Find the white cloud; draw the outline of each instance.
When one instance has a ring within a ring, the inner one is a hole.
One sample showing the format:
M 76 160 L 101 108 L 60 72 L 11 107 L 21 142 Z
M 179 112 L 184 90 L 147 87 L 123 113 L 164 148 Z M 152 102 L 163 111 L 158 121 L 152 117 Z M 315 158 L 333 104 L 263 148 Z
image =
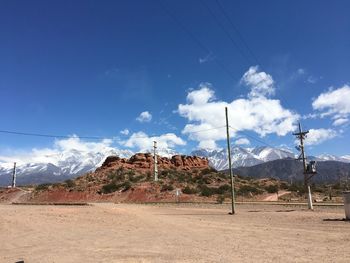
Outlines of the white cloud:
M 145 122 L 150 122 L 152 120 L 152 116 L 151 113 L 147 112 L 149 111 L 145 111 L 141 113 L 140 114 L 136 119 L 138 121 L 142 123 Z
M 307 119 L 315 119 L 319 117 L 319 114 L 313 113 L 308 113 L 310 114 L 303 115 L 301 118 L 306 120 Z
M 311 75 L 307 78 L 307 80 L 306 81 L 312 84 L 314 84 L 319 80 L 317 78 Z
M 249 145 L 250 143 L 250 141 L 246 138 L 241 138 L 237 140 L 236 140 L 235 144 L 240 145 Z
M 337 132 L 335 130 L 331 129 L 325 129 L 321 128 L 323 129 L 310 129 L 306 139 L 305 140 L 305 145 L 315 145 L 323 143 L 324 141 L 329 140 L 337 136 Z
M 343 87 L 336 89 L 330 89 L 329 91 L 322 93 L 313 101 L 312 105 L 313 109 L 319 111 L 321 115 L 321 117 L 330 116 L 336 121 L 332 124 L 336 126 L 347 123 L 346 120 L 349 120 L 350 112 L 350 85 L 344 85 Z
M 207 103 L 209 101 L 214 99 L 214 91 L 210 89 L 211 87 L 212 86 L 208 83 L 201 83 L 198 90 L 194 90 L 188 93 L 187 100 L 193 104 L 199 105 Z
M 201 64 L 211 61 L 215 59 L 215 56 L 214 56 L 210 53 L 203 58 L 199 58 L 199 63 Z
M 226 138 L 225 128 L 215 129 L 214 128 L 225 126 L 225 107 L 228 107 L 230 125 L 235 128 L 235 131 L 231 130 L 231 135 L 236 131 L 251 130 L 263 136 L 274 133 L 280 136 L 283 136 L 290 132 L 294 131 L 299 115 L 289 110 L 283 108 L 279 100 L 270 99 L 263 96 L 243 98 L 236 99 L 230 102 L 215 100 L 215 95 L 213 90 L 205 84 L 201 84 L 198 90 L 190 91 L 187 96 L 187 104 L 182 104 L 178 105 L 178 113 L 189 121 L 182 131 L 183 134 L 187 134 L 191 140 L 198 141 L 201 148 L 216 148 L 216 141 L 222 140 Z M 252 86 L 252 91 L 256 88 Z M 203 132 L 197 132 L 204 130 Z
M 127 129 L 125 129 L 119 132 L 123 135 L 128 135 L 129 134 L 129 130 Z
M 53 146 L 49 148 L 39 148 L 41 149 L 34 148 L 29 151 L 15 151 L 5 156 L 0 156 L 0 163 L 16 162 L 20 164 L 27 163 L 51 163 L 57 165 L 59 161 L 63 158 L 68 158 L 78 152 L 80 154 L 95 155 L 99 153 L 103 153 L 112 152 L 116 149 L 112 147 L 112 140 L 108 139 L 102 140 L 99 142 L 88 142 L 80 140 L 77 136 L 72 136 L 71 138 L 59 140 L 55 140 Z
M 253 66 L 249 68 L 249 69 L 243 76 L 241 80 L 241 83 L 243 83 L 249 87 L 251 88 L 251 90 L 249 94 L 250 97 L 256 97 L 274 95 L 275 92 L 274 83 L 272 76 L 264 72 L 258 72 L 259 69 L 258 66 Z
M 153 142 L 156 141 L 157 143 L 158 148 L 163 149 L 170 149 L 176 146 L 181 146 L 186 145 L 186 142 L 181 138 L 177 136 L 173 133 L 169 133 L 158 136 L 148 136 L 146 133 L 142 132 L 136 132 L 138 133 L 134 133 L 128 138 L 130 139 L 120 142 L 123 146 L 131 148 L 135 148 L 140 152 L 147 152 L 151 150 L 153 146 Z
M 297 71 L 298 74 L 300 75 L 304 75 L 306 72 L 306 70 L 302 68 L 299 68 Z
M 338 118 L 340 119 L 336 119 L 333 123 L 334 126 L 340 126 L 349 122 L 349 119 L 347 118 Z

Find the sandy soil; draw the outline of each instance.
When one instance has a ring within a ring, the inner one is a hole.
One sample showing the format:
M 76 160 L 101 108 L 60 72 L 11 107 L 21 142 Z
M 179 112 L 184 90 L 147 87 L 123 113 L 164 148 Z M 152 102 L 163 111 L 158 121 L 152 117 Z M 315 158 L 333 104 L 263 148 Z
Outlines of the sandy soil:
M 307 211 L 300 207 L 295 207 L 256 205 L 237 205 L 237 215 L 228 215 L 229 205 L 142 205 L 101 203 L 88 206 L 58 206 L 0 205 L 0 262 L 15 262 L 21 260 L 25 262 L 163 262 L 350 262 L 350 222 L 340 221 L 344 216 L 342 207 L 335 208 L 317 207 L 315 212 Z
M 269 194 L 265 197 L 264 197 L 262 201 L 278 201 L 280 197 L 282 197 L 283 196 L 292 193 L 289 191 L 279 191 L 279 193 L 275 193 Z

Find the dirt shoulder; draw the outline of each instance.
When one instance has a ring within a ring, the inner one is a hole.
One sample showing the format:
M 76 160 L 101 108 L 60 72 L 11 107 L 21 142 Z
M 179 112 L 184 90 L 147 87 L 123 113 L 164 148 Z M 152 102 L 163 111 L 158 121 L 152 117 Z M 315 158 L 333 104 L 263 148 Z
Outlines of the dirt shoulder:
M 313 213 L 300 207 L 241 205 L 237 205 L 237 214 L 233 216 L 228 215 L 229 205 L 144 205 L 100 203 L 85 207 L 0 205 L 0 262 L 15 262 L 21 259 L 28 262 L 200 262 L 347 262 L 350 255 L 350 222 L 338 221 L 344 217 L 343 209 L 338 207 L 332 208 L 318 208 Z

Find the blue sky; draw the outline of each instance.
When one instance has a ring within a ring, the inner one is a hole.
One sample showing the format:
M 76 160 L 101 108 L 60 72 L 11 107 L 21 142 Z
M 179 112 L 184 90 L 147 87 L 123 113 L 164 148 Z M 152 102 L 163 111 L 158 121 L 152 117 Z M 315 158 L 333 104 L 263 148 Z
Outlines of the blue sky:
M 247 135 L 258 138 L 272 145 L 293 147 L 292 128 L 300 118 L 304 127 L 313 131 L 308 148 L 309 154 L 329 153 L 339 155 L 349 154 L 350 76 L 350 20 L 348 13 L 350 6 L 349 1 L 219 1 L 236 28 L 227 20 L 216 1 L 151 1 L 0 1 L 0 109 L 1 113 L 0 130 L 66 135 L 93 136 L 112 138 L 114 147 L 138 150 L 149 148 L 150 135 L 157 135 L 164 145 L 186 153 L 198 147 L 224 147 L 225 129 L 197 133 L 192 133 L 224 125 L 223 106 L 229 106 L 231 125 L 239 131 L 232 133 L 233 141 L 248 147 L 262 144 Z M 0 154 L 9 155 L 14 152 L 51 147 L 55 139 L 0 134 Z M 247 106 L 248 112 L 240 112 L 240 102 Z M 278 108 L 282 115 L 269 119 Z

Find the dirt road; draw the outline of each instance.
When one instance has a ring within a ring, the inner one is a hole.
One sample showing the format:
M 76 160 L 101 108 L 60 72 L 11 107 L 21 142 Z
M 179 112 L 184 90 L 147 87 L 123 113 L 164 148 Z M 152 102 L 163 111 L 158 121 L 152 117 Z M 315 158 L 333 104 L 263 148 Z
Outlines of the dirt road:
M 227 215 L 229 207 L 216 205 L 197 206 L 193 205 L 159 205 L 94 204 L 86 207 L 0 205 L 0 262 L 15 262 L 22 259 L 26 262 L 173 262 L 350 262 L 350 222 L 336 221 L 344 217 L 342 208 L 318 208 L 313 213 L 297 207 L 242 205 L 237 207 L 237 214 L 233 216 Z

